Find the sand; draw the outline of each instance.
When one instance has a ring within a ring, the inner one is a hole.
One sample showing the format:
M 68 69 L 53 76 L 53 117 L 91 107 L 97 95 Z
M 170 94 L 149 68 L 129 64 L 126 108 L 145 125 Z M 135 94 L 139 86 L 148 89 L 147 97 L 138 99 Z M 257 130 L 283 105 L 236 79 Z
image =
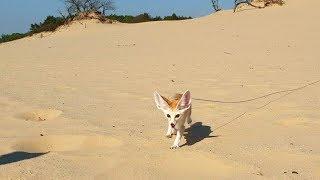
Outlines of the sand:
M 252 101 L 240 103 L 223 103 L 193 100 L 193 126 L 189 128 L 181 148 L 176 150 L 169 149 L 174 139 L 167 139 L 165 135 L 167 124 L 162 114 L 155 106 L 152 95 L 155 90 L 167 96 L 190 89 L 193 98 L 198 98 L 217 101 L 239 101 L 265 95 L 273 92 L 296 88 L 320 79 L 320 26 L 318 9 L 320 2 L 316 0 L 303 1 L 295 0 L 288 0 L 285 6 L 281 7 L 276 6 L 263 9 L 244 9 L 235 14 L 230 11 L 223 11 L 204 17 L 185 21 L 165 22 L 153 22 L 137 24 L 101 24 L 90 21 L 73 24 L 54 33 L 39 35 L 0 45 L 0 179 L 167 179 L 171 178 L 202 179 L 320 179 L 320 110 L 320 82 L 295 91 L 279 93 Z

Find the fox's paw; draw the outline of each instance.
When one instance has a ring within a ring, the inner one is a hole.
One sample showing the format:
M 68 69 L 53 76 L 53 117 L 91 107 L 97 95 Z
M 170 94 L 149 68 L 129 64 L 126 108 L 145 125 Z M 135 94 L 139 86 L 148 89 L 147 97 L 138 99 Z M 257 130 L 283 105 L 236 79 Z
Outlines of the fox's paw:
M 169 148 L 172 149 L 177 149 L 181 147 L 178 145 L 173 145 Z

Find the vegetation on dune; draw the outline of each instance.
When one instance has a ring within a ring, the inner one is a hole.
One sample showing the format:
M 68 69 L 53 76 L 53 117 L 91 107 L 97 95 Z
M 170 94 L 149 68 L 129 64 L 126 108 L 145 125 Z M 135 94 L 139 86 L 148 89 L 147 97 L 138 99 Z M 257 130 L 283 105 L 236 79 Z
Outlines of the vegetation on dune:
M 69 14 L 65 16 L 61 13 L 62 17 L 59 17 L 49 16 L 42 22 L 38 24 L 37 23 L 33 24 L 31 24 L 30 29 L 30 31 L 26 33 L 21 33 L 5 34 L 0 36 L 0 43 L 11 41 L 23 38 L 27 36 L 30 36 L 37 33 L 46 32 L 53 32 L 59 27 L 67 23 L 71 22 L 74 18 L 78 16 L 78 15 L 89 14 L 89 12 L 96 12 L 103 13 L 103 14 L 108 10 L 113 10 L 114 8 L 113 1 L 111 0 L 63 0 L 65 4 L 66 12 Z
M 111 10 L 115 10 L 114 2 L 111 0 L 63 0 L 65 4 L 67 13 L 68 13 L 68 16 L 75 16 L 85 12 L 99 12 L 104 15 L 105 15 L 107 11 Z
M 10 34 L 4 34 L 0 36 L 0 43 L 8 42 L 11 41 L 23 38 L 27 36 L 27 34 L 25 33 L 14 33 Z
M 269 6 L 275 4 L 280 5 L 284 5 L 285 4 L 284 0 L 255 0 L 258 2 L 262 2 L 266 5 L 264 6 Z
M 211 0 L 211 3 L 213 8 L 215 12 L 221 11 L 222 10 L 220 6 L 219 5 L 219 0 Z
M 64 24 L 66 20 L 65 19 L 61 17 L 47 16 L 43 23 L 38 23 L 40 24 L 34 23 L 36 24 L 31 24 L 30 29 L 30 33 L 33 34 L 43 32 L 55 31 L 58 27 Z
M 281 6 L 285 4 L 285 1 L 283 0 L 234 0 L 234 11 L 235 13 L 237 9 L 240 5 L 245 4 L 246 4 L 252 7 L 257 8 L 261 8 L 259 9 L 263 8 L 273 5 L 279 5 Z M 256 5 L 256 3 L 262 3 L 262 5 Z
M 106 16 L 109 19 L 118 21 L 124 23 L 137 23 L 153 21 L 161 21 L 176 20 L 180 20 L 191 19 L 192 17 L 177 16 L 174 12 L 171 16 L 166 16 L 162 18 L 163 17 L 158 16 L 154 17 L 150 16 L 148 13 L 144 13 L 136 16 L 124 15 L 118 15 L 114 14 Z
M 46 32 L 50 32 L 54 31 L 59 27 L 64 24 L 65 24 L 65 19 L 61 17 L 48 16 L 44 21 L 39 23 L 40 24 L 35 23 L 30 25 L 30 30 L 26 33 L 20 33 L 4 34 L 0 36 L 0 43 L 8 42 L 11 41 L 23 38 L 37 33 Z
M 19 33 L 5 34 L 0 36 L 0 43 L 8 42 L 11 41 L 23 38 L 28 36 L 32 36 L 34 34 L 45 32 L 53 32 L 59 27 L 65 24 L 69 23 L 73 20 L 81 19 L 90 18 L 90 13 L 86 13 L 86 15 L 82 14 L 78 16 L 71 15 L 66 18 L 67 17 L 61 17 L 47 16 L 47 17 L 43 22 L 31 24 L 29 32 L 25 33 Z M 148 14 L 148 13 L 144 13 L 136 16 L 126 15 L 116 15 L 114 14 L 106 16 L 96 16 L 99 17 L 103 17 L 101 18 L 96 18 L 99 19 L 103 23 L 106 19 L 118 21 L 124 23 L 137 23 L 153 21 L 175 20 L 180 20 L 191 19 L 192 17 L 177 16 L 174 12 L 171 16 L 160 17 L 160 16 L 153 17 Z M 80 16 L 81 18 L 78 17 Z
M 191 17 L 177 16 L 175 13 L 170 16 L 166 16 L 163 18 L 159 16 L 155 17 L 150 16 L 147 12 L 136 16 L 124 15 L 116 15 L 114 14 L 106 16 L 105 13 L 109 10 L 114 10 L 115 8 L 112 0 L 64 0 L 66 9 L 67 16 L 60 12 L 61 16 L 59 17 L 51 16 L 47 16 L 43 22 L 31 24 L 30 29 L 27 33 L 20 33 L 4 34 L 0 36 L 0 43 L 8 42 L 19 39 L 39 33 L 46 32 L 52 32 L 61 26 L 69 23 L 75 20 L 90 19 L 97 19 L 101 22 L 109 22 L 118 21 L 124 23 L 136 23 L 152 21 L 173 20 L 178 20 L 191 19 Z
M 281 6 L 285 4 L 285 0 L 234 0 L 234 5 L 233 10 L 235 13 L 239 6 L 245 4 L 255 8 L 263 8 L 274 5 L 279 5 Z M 219 0 L 211 0 L 212 7 L 215 12 L 221 11 L 222 10 L 219 4 Z M 258 4 L 260 5 L 257 5 Z

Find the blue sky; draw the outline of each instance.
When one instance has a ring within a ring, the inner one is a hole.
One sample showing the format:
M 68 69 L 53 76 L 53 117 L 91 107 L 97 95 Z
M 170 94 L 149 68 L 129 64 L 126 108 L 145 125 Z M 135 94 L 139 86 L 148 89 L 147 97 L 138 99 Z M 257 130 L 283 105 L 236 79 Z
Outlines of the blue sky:
M 59 10 L 64 10 L 63 0 L 0 0 L 0 34 L 6 33 L 19 32 L 24 32 L 28 31 L 31 23 L 39 22 L 43 20 L 46 16 L 51 15 L 58 15 Z M 209 0 L 114 0 L 117 9 L 108 13 L 125 14 L 136 15 L 145 12 L 149 13 L 153 16 L 159 15 L 160 16 L 168 15 L 174 13 L 180 15 L 196 17 L 204 16 L 212 12 L 211 1 Z M 225 9 L 232 7 L 233 0 L 220 0 L 221 6 Z

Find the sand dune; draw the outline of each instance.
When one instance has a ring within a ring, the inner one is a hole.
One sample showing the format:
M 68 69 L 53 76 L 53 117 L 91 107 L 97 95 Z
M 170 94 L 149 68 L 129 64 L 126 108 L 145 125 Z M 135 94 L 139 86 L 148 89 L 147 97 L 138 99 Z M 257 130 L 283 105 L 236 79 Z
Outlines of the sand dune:
M 319 179 L 320 165 L 319 124 L 320 112 L 320 84 L 316 83 L 294 91 L 278 93 L 251 101 L 238 103 L 229 103 L 262 96 L 273 92 L 297 88 L 320 79 L 319 73 L 320 69 L 320 25 L 317 21 L 320 16 L 318 12 L 319 1 L 313 0 L 306 1 L 288 0 L 285 6 L 260 9 L 245 9 L 234 14 L 230 11 L 223 11 L 204 17 L 191 20 L 171 22 L 154 22 L 138 24 L 101 24 L 94 22 L 76 23 L 52 33 L 30 37 L 8 43 L 0 44 L 0 179 L 154 179 L 182 178 L 189 179 L 293 179 Z M 166 123 L 161 112 L 156 109 L 151 94 L 156 90 L 167 96 L 190 89 L 193 98 L 211 100 L 215 102 L 193 100 L 193 120 L 195 124 L 188 129 L 180 149 L 170 150 L 172 139 L 165 139 Z

